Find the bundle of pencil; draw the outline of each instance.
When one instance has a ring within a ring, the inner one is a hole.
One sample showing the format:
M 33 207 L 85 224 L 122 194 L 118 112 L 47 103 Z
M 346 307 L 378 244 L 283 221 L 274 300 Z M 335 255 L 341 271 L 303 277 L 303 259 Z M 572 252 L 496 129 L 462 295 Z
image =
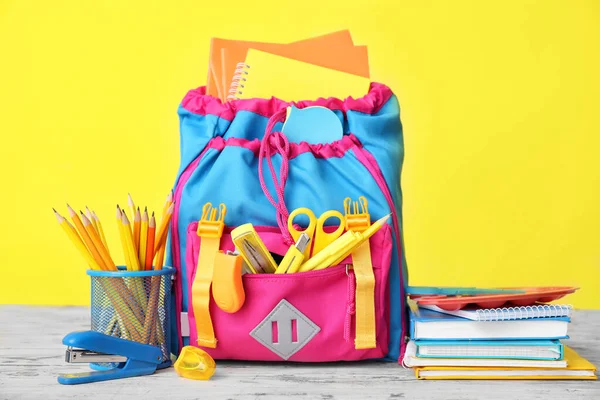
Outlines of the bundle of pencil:
M 119 329 L 120 336 L 144 343 L 150 343 L 155 340 L 155 334 L 160 335 L 158 341 L 162 339 L 163 333 L 156 318 L 160 291 L 161 276 L 152 276 L 149 294 L 144 287 L 144 278 L 129 280 L 118 278 L 108 280 L 104 279 L 99 281 L 116 313 L 106 333 L 111 334 L 113 329 Z M 125 210 L 117 206 L 117 223 L 127 271 L 153 270 L 159 270 L 163 267 L 169 223 L 174 209 L 172 193 L 170 193 L 163 208 L 161 221 L 157 228 L 154 212 L 149 216 L 146 206 L 141 214 L 139 207 L 137 209 L 130 194 L 127 201 L 134 217 L 132 225 Z M 97 215 L 87 207 L 85 215 L 81 210 L 79 215 L 67 204 L 68 213 L 73 224 L 53 209 L 58 222 L 78 251 L 92 270 L 109 271 L 117 271 L 118 269 L 111 256 L 101 222 Z
M 125 256 L 125 262 L 127 269 L 132 271 L 147 270 L 152 270 L 154 265 L 154 270 L 159 270 L 163 268 L 169 224 L 174 209 L 172 193 L 169 193 L 162 210 L 162 218 L 157 228 L 155 213 L 149 214 L 146 206 L 141 214 L 140 208 L 136 207 L 131 195 L 128 195 L 128 204 L 134 220 L 128 218 L 126 210 L 117 206 L 117 220 L 123 249 Z

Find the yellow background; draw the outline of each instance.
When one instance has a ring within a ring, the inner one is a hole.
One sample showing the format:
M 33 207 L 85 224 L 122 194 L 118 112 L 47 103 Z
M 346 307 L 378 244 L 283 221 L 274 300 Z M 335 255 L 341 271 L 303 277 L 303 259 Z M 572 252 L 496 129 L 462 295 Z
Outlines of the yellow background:
M 600 93 L 600 1 L 375 1 L 272 1 L 52 1 L 0 0 L 0 159 L 2 198 L 0 303 L 89 304 L 89 283 L 83 263 L 56 223 L 50 207 L 65 211 L 65 201 L 78 208 L 88 205 L 100 214 L 117 260 L 122 258 L 113 216 L 116 202 L 125 203 L 129 191 L 137 203 L 159 210 L 173 181 L 179 160 L 177 106 L 188 89 L 205 84 L 210 36 L 286 42 L 349 27 L 356 43 L 369 45 L 372 79 L 390 84 L 399 97 L 405 131 L 406 158 L 403 173 L 405 238 L 412 285 L 578 285 L 582 290 L 565 300 L 580 308 L 600 308 L 600 127 L 598 108 Z

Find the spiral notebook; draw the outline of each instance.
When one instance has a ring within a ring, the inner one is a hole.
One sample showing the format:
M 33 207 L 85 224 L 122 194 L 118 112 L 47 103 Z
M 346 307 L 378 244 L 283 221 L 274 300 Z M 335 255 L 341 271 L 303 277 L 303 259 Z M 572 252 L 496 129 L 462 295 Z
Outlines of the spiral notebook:
M 489 309 L 464 309 L 453 311 L 446 310 L 434 305 L 419 305 L 420 308 L 426 309 L 442 313 L 460 317 L 475 321 L 502 321 L 528 319 L 541 318 L 550 318 L 571 317 L 572 307 L 568 305 L 541 304 L 530 306 L 497 308 Z
M 356 98 L 362 97 L 369 91 L 370 79 L 366 77 L 352 74 L 289 58 L 249 48 L 245 62 L 238 64 L 229 91 L 227 99 L 269 98 L 276 97 L 286 101 L 313 100 L 321 97 L 326 98 L 330 97 L 345 98 L 349 96 Z

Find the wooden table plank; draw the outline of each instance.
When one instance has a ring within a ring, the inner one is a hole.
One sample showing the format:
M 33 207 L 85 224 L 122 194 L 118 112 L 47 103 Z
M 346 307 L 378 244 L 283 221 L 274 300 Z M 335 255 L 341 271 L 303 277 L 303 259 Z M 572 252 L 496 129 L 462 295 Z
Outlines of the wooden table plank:
M 600 381 L 416 381 L 413 372 L 392 363 L 369 362 L 359 363 L 338 363 L 313 365 L 277 363 L 218 362 L 217 373 L 209 382 L 180 379 L 171 367 L 153 375 L 84 385 L 68 386 L 59 385 L 56 381 L 58 373 L 88 371 L 87 365 L 68 364 L 64 362 L 64 347 L 60 342 L 67 332 L 89 329 L 89 309 L 82 307 L 50 307 L 0 306 L 0 399 L 116 399 L 161 398 L 184 399 L 252 399 L 265 400 L 286 398 L 295 399 L 411 399 L 415 398 L 449 400 L 485 399 L 489 400 L 512 399 L 600 399 Z M 570 329 L 571 340 L 565 342 L 595 364 L 600 366 L 600 311 L 576 311 Z

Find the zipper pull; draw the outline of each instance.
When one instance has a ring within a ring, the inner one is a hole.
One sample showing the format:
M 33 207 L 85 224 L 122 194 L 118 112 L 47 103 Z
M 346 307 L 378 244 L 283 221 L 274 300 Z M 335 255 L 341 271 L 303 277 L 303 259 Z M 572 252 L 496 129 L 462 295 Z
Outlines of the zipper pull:
M 355 313 L 355 277 L 353 269 L 352 270 L 351 265 L 347 264 L 346 267 L 346 274 L 348 277 L 348 295 L 347 308 L 345 320 L 344 325 L 344 341 L 351 343 L 352 341 L 352 317 Z

